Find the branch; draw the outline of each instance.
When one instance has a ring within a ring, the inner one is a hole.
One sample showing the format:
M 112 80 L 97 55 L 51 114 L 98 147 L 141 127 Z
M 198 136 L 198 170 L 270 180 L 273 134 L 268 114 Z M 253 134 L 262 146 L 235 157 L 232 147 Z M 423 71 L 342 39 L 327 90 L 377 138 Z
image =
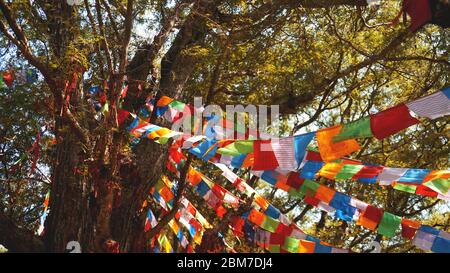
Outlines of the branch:
M 5 24 L 0 20 L 0 31 L 13 43 L 18 47 L 21 52 L 31 65 L 35 66 L 43 75 L 46 79 L 46 80 L 50 81 L 52 77 L 49 68 L 45 64 L 41 62 L 32 54 L 28 45 L 28 41 L 20 26 L 16 22 L 12 16 L 10 8 L 6 4 L 3 0 L 0 0 L 0 9 L 7 21 L 9 26 L 13 31 L 17 38 L 10 34 Z
M 128 48 L 129 46 L 131 36 L 131 32 L 133 24 L 133 0 L 128 0 L 127 3 L 127 11 L 124 24 L 125 24 L 125 27 L 122 39 L 123 39 L 121 50 L 120 62 L 119 69 L 119 73 L 123 73 L 125 71 L 125 67 L 127 63 Z
M 294 103 L 298 106 L 307 103 L 311 101 L 319 94 L 328 88 L 328 87 L 339 79 L 345 77 L 354 72 L 356 72 L 363 68 L 371 65 L 377 62 L 382 59 L 391 51 L 401 44 L 412 33 L 407 30 L 402 32 L 397 36 L 385 47 L 379 52 L 375 54 L 369 56 L 363 61 L 355 65 L 347 67 L 347 68 L 341 71 L 336 73 L 332 78 L 328 79 L 327 78 L 323 79 L 321 83 L 315 88 L 311 92 L 294 97 L 288 102 L 285 102 L 291 105 Z M 280 105 L 280 109 L 284 107 L 284 105 Z
M 112 75 L 114 71 L 113 63 L 112 61 L 111 54 L 108 43 L 106 39 L 106 36 L 103 21 L 100 2 L 101 1 L 97 0 L 95 2 L 95 6 L 96 10 L 98 23 L 99 25 L 100 35 L 101 35 L 105 53 L 107 60 L 108 72 L 109 70 L 110 75 Z
M 12 252 L 43 252 L 45 249 L 42 239 L 35 235 L 31 232 L 27 230 L 23 229 L 19 227 L 8 217 L 2 212 L 0 212 L 0 243 L 6 246 L 7 249 Z
M 89 134 L 87 130 L 81 127 L 78 121 L 77 120 L 70 111 L 69 109 L 68 109 L 64 111 L 64 117 L 66 117 L 69 122 L 69 123 L 73 130 L 74 129 L 77 135 L 84 144 L 89 144 L 90 142 Z
M 396 57 L 386 58 L 387 61 L 426 61 L 434 63 L 439 63 L 443 64 L 447 66 L 450 66 L 450 62 L 445 59 L 435 59 L 422 56 L 404 56 L 400 57 Z

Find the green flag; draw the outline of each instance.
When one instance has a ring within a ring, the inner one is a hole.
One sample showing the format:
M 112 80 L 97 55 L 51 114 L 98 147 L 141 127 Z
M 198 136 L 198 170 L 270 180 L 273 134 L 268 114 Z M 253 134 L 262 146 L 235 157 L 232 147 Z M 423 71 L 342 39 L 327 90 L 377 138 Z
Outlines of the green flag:
M 224 147 L 217 150 L 218 153 L 224 155 L 237 156 L 243 154 L 247 154 L 253 152 L 253 141 L 251 140 L 238 140 Z
M 155 191 L 158 192 L 164 187 L 165 187 L 165 185 L 163 181 L 162 180 L 158 180 L 155 186 L 153 187 L 155 187 Z
M 301 240 L 292 237 L 286 236 L 284 244 L 283 249 L 291 253 L 296 253 L 298 252 L 298 248 L 300 241 Z
M 264 229 L 270 232 L 275 232 L 279 224 L 280 223 L 276 220 L 268 216 L 266 216 L 261 226 Z
M 305 196 L 304 193 L 301 192 L 299 188 L 299 190 L 292 188 L 290 188 L 288 192 L 289 195 L 293 197 L 299 198 L 303 198 Z
M 377 230 L 378 233 L 388 237 L 392 237 L 396 234 L 394 233 L 399 229 L 401 222 L 401 217 L 392 214 L 388 212 L 384 212 L 383 216 Z
M 109 112 L 109 102 L 108 99 L 102 107 L 100 111 L 102 114 L 105 114 L 105 112 Z
M 397 183 L 394 187 L 394 189 L 406 192 L 413 194 L 415 194 L 417 187 L 418 186 L 412 185 L 399 184 Z
M 175 101 L 173 101 L 167 105 L 170 106 L 168 107 L 175 109 L 179 111 L 183 111 L 185 107 L 185 104 L 179 101 L 173 100 Z
M 280 245 L 269 245 L 269 252 L 274 253 L 280 253 Z
M 300 189 L 300 192 L 307 196 L 312 197 L 314 197 L 315 193 L 316 193 L 318 188 L 319 188 L 320 184 L 312 180 L 306 179 L 302 185 Z
M 431 181 L 424 183 L 424 185 L 435 191 L 440 193 L 444 195 L 449 191 L 450 187 L 450 179 L 438 178 Z
M 339 134 L 333 137 L 333 141 L 336 142 L 347 140 L 349 139 L 360 138 L 372 137 L 373 136 L 370 125 L 370 117 L 368 116 L 360 119 L 356 121 L 346 124 L 344 124 Z
M 3 77 L 0 73 L 0 89 L 7 88 L 7 87 L 3 80 Z
M 363 168 L 365 166 L 361 165 L 345 164 L 343 167 L 336 176 L 335 179 L 349 179 L 351 178 Z

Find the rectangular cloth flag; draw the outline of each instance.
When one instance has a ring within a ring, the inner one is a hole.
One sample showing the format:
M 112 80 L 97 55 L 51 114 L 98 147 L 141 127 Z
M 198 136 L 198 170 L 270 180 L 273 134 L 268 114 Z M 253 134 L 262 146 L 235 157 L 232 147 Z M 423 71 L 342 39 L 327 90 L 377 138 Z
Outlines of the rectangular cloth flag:
M 375 231 L 383 215 L 383 210 L 372 206 L 368 205 L 366 209 L 360 216 L 357 222 L 357 225 L 360 225 L 365 227 L 373 231 Z
M 351 178 L 361 170 L 364 166 L 364 165 L 345 164 L 343 167 L 336 176 L 335 179 L 349 179 Z
M 300 179 L 299 173 L 295 172 L 290 172 L 287 179 L 286 184 L 291 187 L 298 190 L 298 188 L 299 190 L 305 179 L 301 178 Z
M 331 163 L 327 163 L 322 167 L 318 173 L 318 176 L 324 177 L 330 179 L 330 180 L 334 180 L 336 176 L 341 170 L 343 167 L 344 166 L 340 163 L 336 163 L 332 162 Z
M 357 141 L 353 139 L 343 141 L 335 143 L 333 141 L 333 137 L 339 134 L 340 130 L 341 132 L 342 125 L 338 125 L 328 128 L 322 129 L 316 132 L 316 136 L 318 144 L 319 151 L 322 158 L 325 162 L 328 162 L 343 157 L 352 153 L 360 149 L 360 147 Z
M 214 140 L 206 139 L 196 146 L 190 149 L 189 152 L 201 158 L 205 161 L 207 161 L 211 159 L 216 153 L 217 147 L 217 140 Z
M 441 237 L 436 237 L 436 238 L 433 243 L 431 250 L 432 252 L 437 253 L 449 253 L 450 251 L 450 239 L 445 238 Z
M 371 116 L 370 123 L 373 135 L 378 139 L 383 139 L 392 135 L 419 122 L 416 118 L 412 117 L 407 106 L 404 104 L 400 104 L 396 106 L 383 111 Z
M 368 116 L 347 124 L 344 124 L 340 132 L 340 133 L 333 137 L 333 142 L 337 142 L 350 139 L 371 137 L 373 136 L 370 125 L 370 117 Z
M 300 241 L 299 239 L 288 236 L 285 239 L 283 247 L 283 249 L 291 253 L 297 253 L 298 249 L 298 248 Z
M 393 237 L 400 226 L 402 218 L 400 217 L 392 214 L 388 212 L 384 212 L 383 216 L 377 230 L 378 233 L 388 237 Z
M 253 170 L 257 171 L 258 170 L 272 170 L 276 169 L 279 165 L 279 164 L 276 157 L 271 145 L 271 140 L 256 140 L 253 142 L 254 152 L 254 165 Z
M 297 165 L 296 163 L 295 154 L 294 141 L 294 137 L 285 137 L 287 138 L 272 139 L 271 144 L 277 160 L 279 165 L 279 169 L 284 170 L 296 170 Z
M 430 172 L 430 170 L 424 169 L 409 169 L 402 175 L 403 176 L 396 181 L 400 182 L 407 183 L 421 184 L 423 180 Z
M 381 166 L 373 166 L 365 165 L 361 170 L 352 177 L 352 179 L 359 179 L 366 178 L 370 179 L 372 178 L 376 178 L 383 169 L 385 167 Z
M 425 117 L 431 119 L 435 119 L 440 117 L 445 116 L 450 114 L 450 100 L 443 91 L 440 91 L 425 97 L 421 98 L 414 101 L 406 103 L 407 107 L 419 117 Z M 450 91 L 450 86 L 446 88 Z
M 302 168 L 301 169 L 300 174 L 300 178 L 307 179 L 314 179 L 315 176 L 318 171 L 322 168 L 325 163 L 320 161 L 306 161 Z
M 251 140 L 238 140 L 222 148 L 218 149 L 218 153 L 223 155 L 227 155 L 236 156 L 243 154 L 247 154 L 253 152 L 253 141 Z
M 417 231 L 415 237 L 414 235 L 413 244 L 416 246 L 426 251 L 430 251 L 437 236 L 435 234 L 429 233 L 420 229 L 422 229 L 422 227 L 418 230 Z
M 433 171 L 426 176 L 423 181 L 425 186 L 443 195 L 445 195 L 449 192 L 450 188 L 450 171 L 447 171 L 441 170 L 439 171 Z
M 408 185 L 402 184 L 395 182 L 394 181 L 393 188 L 400 191 L 402 191 L 407 192 L 411 194 L 415 194 L 417 189 L 417 186 L 415 185 Z
M 379 183 L 381 185 L 390 185 L 393 183 L 392 182 L 396 181 L 402 177 L 408 170 L 407 168 L 393 168 L 385 167 L 381 172 L 378 177 Z
M 421 224 L 419 222 L 407 219 L 402 219 L 401 223 L 402 233 L 402 237 L 407 238 L 411 240 L 413 239 L 417 231 Z
M 297 165 L 297 169 L 299 167 L 302 162 L 304 157 L 305 157 L 307 147 L 314 137 L 316 133 L 317 132 L 310 132 L 312 133 L 308 133 L 294 136 L 294 141 L 295 157 Z
M 316 193 L 314 197 L 318 199 L 327 204 L 328 204 L 332 201 L 334 196 L 336 193 L 336 191 L 330 188 L 323 185 L 320 185 L 316 192 Z

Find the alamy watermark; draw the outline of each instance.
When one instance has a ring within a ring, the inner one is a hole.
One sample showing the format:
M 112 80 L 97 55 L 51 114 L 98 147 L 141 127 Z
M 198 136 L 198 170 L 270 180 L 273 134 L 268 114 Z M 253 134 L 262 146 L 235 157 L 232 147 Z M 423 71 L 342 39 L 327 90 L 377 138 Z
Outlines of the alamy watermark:
M 183 116 L 172 124 L 172 131 L 181 132 L 188 135 L 205 135 L 207 138 L 219 140 L 230 139 L 235 140 L 258 139 L 271 139 L 273 142 L 278 140 L 280 134 L 279 109 L 279 105 L 258 105 L 258 106 L 250 104 L 245 106 L 241 105 L 226 105 L 224 110 L 218 105 L 213 104 L 204 106 L 201 97 L 194 97 L 194 114 L 190 107 L 184 107 Z M 261 150 L 266 150 L 263 144 Z

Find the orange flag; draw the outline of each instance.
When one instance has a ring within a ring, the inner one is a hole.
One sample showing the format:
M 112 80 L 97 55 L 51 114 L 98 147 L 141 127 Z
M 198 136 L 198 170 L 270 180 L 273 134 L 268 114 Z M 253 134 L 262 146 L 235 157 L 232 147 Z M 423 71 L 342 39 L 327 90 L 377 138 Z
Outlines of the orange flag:
M 172 102 L 174 100 L 171 98 L 166 96 L 162 96 L 158 101 L 157 103 L 157 107 L 162 107 L 166 106 Z
M 316 136 L 318 144 L 319 151 L 322 158 L 325 162 L 328 162 L 342 157 L 350 154 L 360 149 L 360 147 L 357 141 L 353 139 L 338 142 L 334 143 L 332 138 L 341 132 L 342 125 L 338 125 L 328 128 L 322 129 L 316 132 Z

